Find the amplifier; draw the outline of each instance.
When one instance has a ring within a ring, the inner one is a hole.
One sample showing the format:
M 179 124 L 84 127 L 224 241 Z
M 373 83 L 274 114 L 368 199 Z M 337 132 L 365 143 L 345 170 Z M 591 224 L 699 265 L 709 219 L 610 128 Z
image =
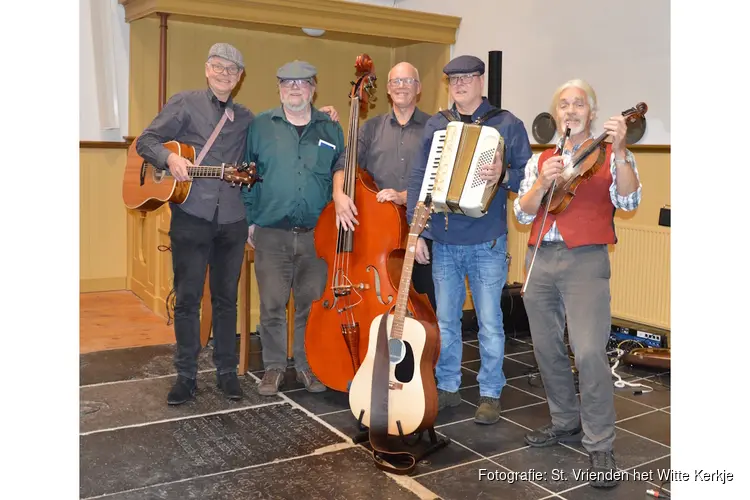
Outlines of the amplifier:
M 530 337 L 530 331 L 528 319 L 521 295 L 522 284 L 516 283 L 504 285 L 501 297 L 501 307 L 503 315 L 503 319 L 505 336 L 513 338 Z M 463 310 L 462 327 L 463 331 L 478 332 L 478 322 L 475 310 Z

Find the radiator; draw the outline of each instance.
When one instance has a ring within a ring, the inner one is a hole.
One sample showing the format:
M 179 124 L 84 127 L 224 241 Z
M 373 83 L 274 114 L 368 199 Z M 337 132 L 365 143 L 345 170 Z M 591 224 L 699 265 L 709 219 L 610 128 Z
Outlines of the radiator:
M 655 226 L 639 226 L 615 220 L 618 244 L 610 246 L 612 313 L 613 317 L 666 330 L 670 330 L 670 228 Z M 508 281 L 523 283 L 525 279 L 524 261 L 528 244 L 530 226 L 520 226 L 524 231 L 519 231 L 517 226 L 510 228 L 508 236 L 508 250 L 512 258 Z

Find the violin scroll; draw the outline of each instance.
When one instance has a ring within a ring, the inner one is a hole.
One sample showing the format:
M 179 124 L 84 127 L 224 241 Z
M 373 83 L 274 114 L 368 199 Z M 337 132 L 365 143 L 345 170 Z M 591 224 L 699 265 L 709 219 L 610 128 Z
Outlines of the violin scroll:
M 356 82 L 352 82 L 352 89 L 350 94 L 350 98 L 358 97 L 362 111 L 365 109 L 374 88 L 374 83 L 377 78 L 374 71 L 374 63 L 368 54 L 364 53 L 356 57 L 355 67 L 358 78 Z
M 640 102 L 634 107 L 626 110 L 621 113 L 626 119 L 627 121 L 632 123 L 636 120 L 643 117 L 648 111 L 648 105 L 644 102 Z

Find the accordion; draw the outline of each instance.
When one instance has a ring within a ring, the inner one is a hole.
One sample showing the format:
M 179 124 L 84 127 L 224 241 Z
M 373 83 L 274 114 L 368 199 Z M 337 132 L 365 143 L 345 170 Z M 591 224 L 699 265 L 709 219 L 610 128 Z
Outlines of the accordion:
M 424 201 L 427 194 L 431 194 L 433 211 L 437 213 L 456 213 L 475 218 L 481 217 L 485 214 L 497 191 L 505 173 L 506 161 L 504 157 L 505 149 L 504 139 L 494 127 L 453 121 L 448 124 L 446 130 L 436 131 L 433 136 L 432 144 L 418 201 Z M 501 159 L 504 166 L 500 181 L 490 186 L 487 181 L 480 178 L 481 169 L 487 165 L 492 164 L 497 150 L 501 155 Z

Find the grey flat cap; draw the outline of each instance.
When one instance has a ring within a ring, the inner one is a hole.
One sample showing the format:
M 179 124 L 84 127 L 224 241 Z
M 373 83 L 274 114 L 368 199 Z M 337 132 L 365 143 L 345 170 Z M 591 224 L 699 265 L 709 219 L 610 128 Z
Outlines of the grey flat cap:
M 284 65 L 277 70 L 277 78 L 282 80 L 305 79 L 311 79 L 316 76 L 317 72 L 316 68 L 307 62 L 295 60 Z
M 244 62 L 243 57 L 240 51 L 232 45 L 225 43 L 215 43 L 210 49 L 208 55 L 208 60 L 212 57 L 219 57 L 230 61 L 236 64 L 239 68 L 244 69 Z
M 444 74 L 448 75 L 455 74 L 465 74 L 477 72 L 481 75 L 485 73 L 485 65 L 482 60 L 474 56 L 467 55 L 463 55 L 455 58 L 448 63 L 443 69 Z

